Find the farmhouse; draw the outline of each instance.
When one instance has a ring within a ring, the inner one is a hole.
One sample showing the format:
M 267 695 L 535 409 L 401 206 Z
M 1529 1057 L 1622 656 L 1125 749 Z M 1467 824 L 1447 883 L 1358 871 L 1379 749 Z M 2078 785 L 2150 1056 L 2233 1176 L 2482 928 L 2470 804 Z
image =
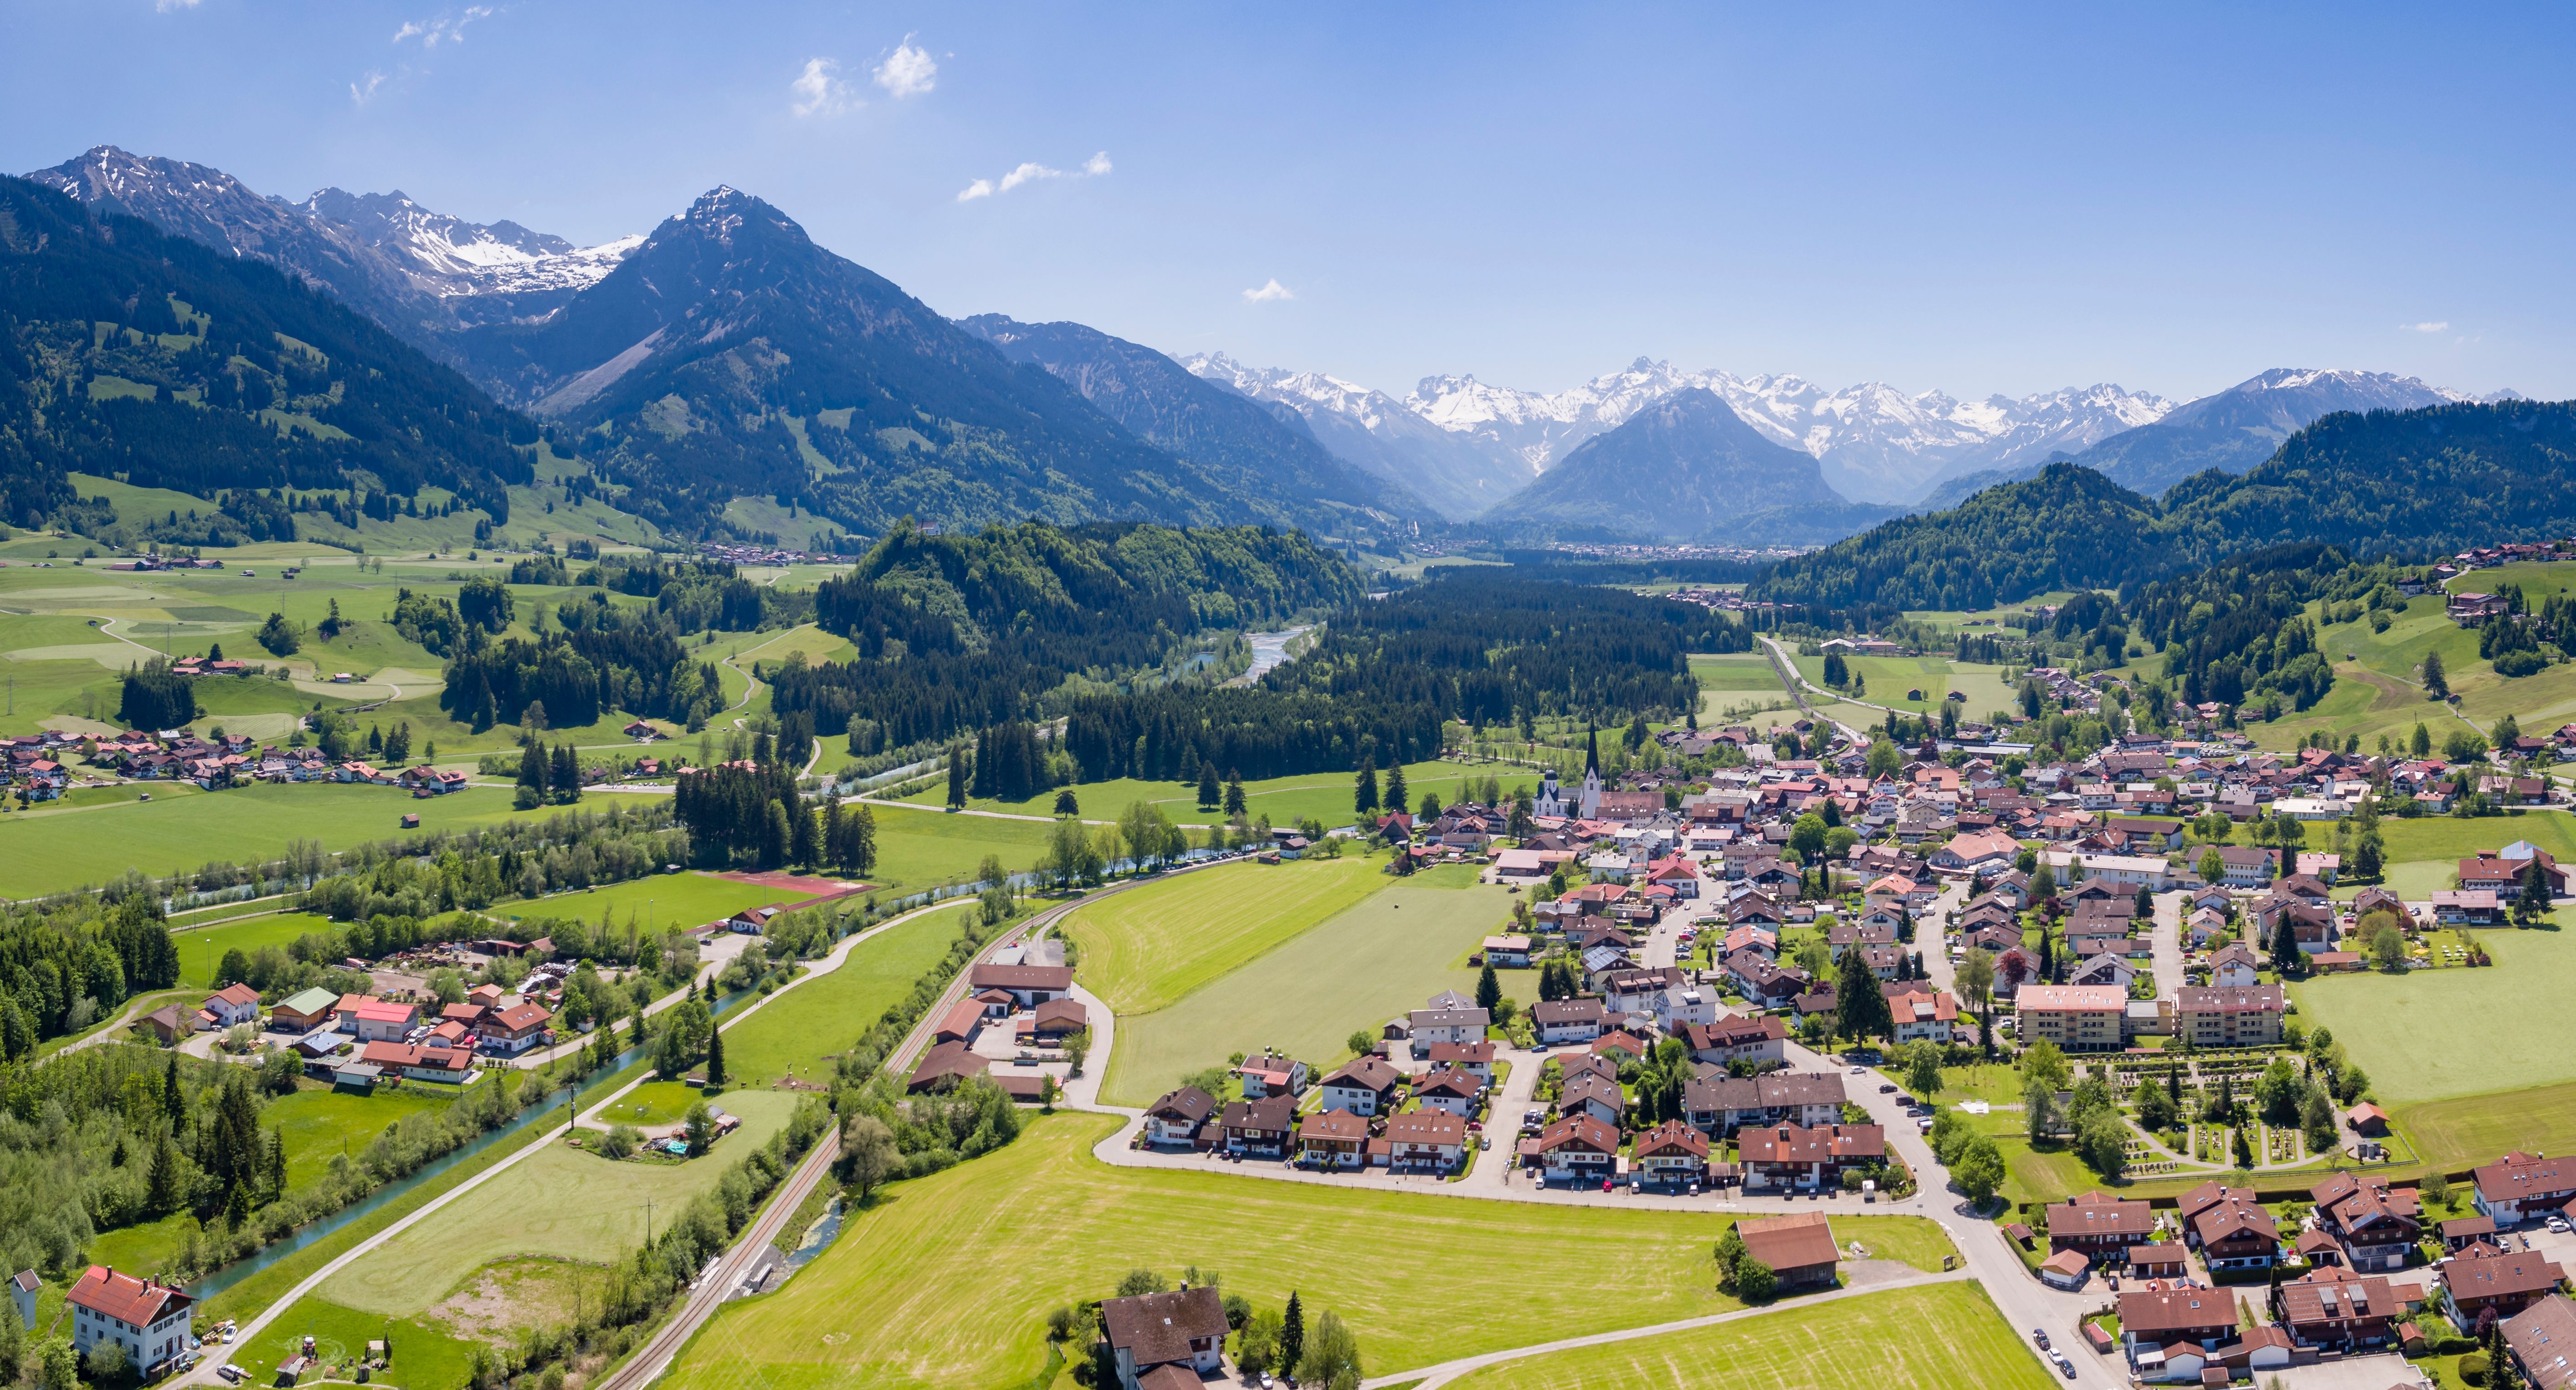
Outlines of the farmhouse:
M 67 1301 L 73 1310 L 72 1343 L 74 1350 L 85 1354 L 101 1342 L 111 1342 L 122 1348 L 129 1365 L 146 1370 L 159 1367 L 190 1347 L 194 1300 L 179 1288 L 117 1272 L 110 1266 L 90 1265 L 68 1292 Z
M 1183 1086 L 1161 1096 L 1146 1110 L 1144 1132 L 1148 1143 L 1165 1144 L 1187 1144 L 1193 1142 L 1216 1107 L 1213 1098 L 1205 1091 L 1195 1086 Z
M 1225 1145 L 1230 1152 L 1276 1157 L 1283 1155 L 1289 1145 L 1296 1122 L 1296 1102 L 1292 1096 L 1281 1095 L 1230 1102 L 1224 1107 L 1220 1120 Z
M 1829 1286 L 1835 1282 L 1839 1251 L 1826 1214 L 1804 1213 L 1736 1222 L 1735 1231 L 1745 1244 L 1747 1254 L 1772 1268 L 1782 1288 L 1809 1288 Z
M 1230 1329 L 1217 1286 L 1206 1285 L 1169 1292 L 1105 1299 L 1100 1304 L 1102 1333 L 1113 1357 L 1121 1390 L 1162 1390 L 1178 1384 L 1198 1385 L 1201 1377 L 1222 1369 L 1224 1343 Z

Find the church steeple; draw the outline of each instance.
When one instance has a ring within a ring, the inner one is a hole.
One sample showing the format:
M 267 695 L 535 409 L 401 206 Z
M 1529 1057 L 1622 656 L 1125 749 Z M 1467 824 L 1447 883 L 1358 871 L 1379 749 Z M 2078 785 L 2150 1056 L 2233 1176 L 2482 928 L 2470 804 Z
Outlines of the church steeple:
M 1599 770 L 1599 762 L 1597 744 L 1597 728 L 1587 731 L 1587 751 L 1586 770 L 1587 776 L 1596 775 Z

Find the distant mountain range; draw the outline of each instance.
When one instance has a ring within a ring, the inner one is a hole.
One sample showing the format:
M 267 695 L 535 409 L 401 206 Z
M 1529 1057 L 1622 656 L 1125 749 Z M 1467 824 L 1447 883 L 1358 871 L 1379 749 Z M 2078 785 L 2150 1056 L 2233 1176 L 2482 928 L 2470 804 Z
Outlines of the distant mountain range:
M 1483 520 L 1499 528 L 1649 537 L 1669 541 L 1695 541 L 1719 536 L 1748 514 L 1812 507 L 1842 508 L 1848 501 L 1827 484 L 1814 456 L 1774 442 L 1747 422 L 1714 391 L 1683 388 L 1644 404 L 1617 427 L 1584 441 L 1529 486 L 1488 512 Z

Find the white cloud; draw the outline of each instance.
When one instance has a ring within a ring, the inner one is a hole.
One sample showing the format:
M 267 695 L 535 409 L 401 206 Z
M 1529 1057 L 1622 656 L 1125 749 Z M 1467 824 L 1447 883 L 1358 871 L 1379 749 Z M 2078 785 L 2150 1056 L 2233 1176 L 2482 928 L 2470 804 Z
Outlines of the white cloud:
M 851 92 L 848 83 L 837 76 L 839 65 L 835 59 L 816 57 L 807 60 L 799 76 L 790 83 L 790 90 L 794 97 L 791 109 L 799 117 L 838 115 L 861 104 Z
M 379 70 L 369 69 L 358 82 L 350 83 L 350 93 L 353 103 L 362 106 L 368 102 L 386 79 L 386 74 Z
M 2410 324 L 2399 325 L 2402 330 L 2426 334 L 2438 334 L 2447 331 L 2451 325 L 2446 321 L 2427 321 Z
M 1260 303 L 1295 299 L 1294 293 L 1275 278 L 1269 278 L 1262 287 L 1241 291 L 1244 300 L 1249 303 Z
M 1094 154 L 1076 170 L 1070 172 L 1034 162 L 1024 162 L 1002 175 L 998 182 L 979 177 L 958 195 L 957 201 L 963 202 L 1007 192 L 1022 185 L 1036 181 L 1104 176 L 1112 172 L 1113 166 L 1105 150 Z
M 156 0 L 155 8 L 158 12 L 167 13 L 185 9 L 192 9 L 198 4 L 200 0 Z
M 396 45 L 418 37 L 425 49 L 433 49 L 443 42 L 462 42 L 464 30 L 470 23 L 496 13 L 492 6 L 476 5 L 457 13 L 443 12 L 435 18 L 419 21 L 405 21 L 390 40 Z M 185 0 L 193 4 L 196 0 Z
M 1000 191 L 1006 192 L 1025 183 L 1041 179 L 1051 179 L 1064 177 L 1063 171 L 1051 168 L 1032 162 L 1024 162 L 1005 174 L 999 184 Z
M 876 84 L 898 99 L 924 94 L 933 90 L 938 69 L 936 61 L 927 51 L 912 44 L 910 35 L 872 71 Z

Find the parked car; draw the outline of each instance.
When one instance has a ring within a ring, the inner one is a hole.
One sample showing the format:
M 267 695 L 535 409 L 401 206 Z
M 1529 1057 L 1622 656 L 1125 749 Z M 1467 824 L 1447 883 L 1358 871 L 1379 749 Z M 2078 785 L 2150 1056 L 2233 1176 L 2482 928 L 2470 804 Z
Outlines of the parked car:
M 236 1364 L 228 1363 L 219 1369 L 218 1375 L 230 1383 L 239 1384 L 246 1378 L 246 1372 Z
M 2051 1349 L 2051 1341 L 2044 1329 L 2034 1328 L 2032 1333 L 2035 1343 L 2040 1349 L 2047 1350 Z

